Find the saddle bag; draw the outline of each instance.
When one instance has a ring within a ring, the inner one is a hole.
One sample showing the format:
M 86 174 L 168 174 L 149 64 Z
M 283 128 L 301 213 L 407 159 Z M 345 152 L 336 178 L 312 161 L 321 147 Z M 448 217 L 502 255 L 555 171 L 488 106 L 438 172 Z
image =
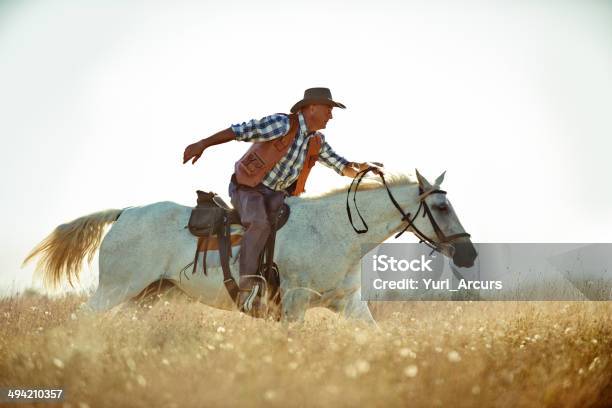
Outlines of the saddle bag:
M 188 228 L 193 235 L 199 237 L 208 237 L 212 235 L 218 235 L 222 232 L 227 216 L 228 208 L 222 208 L 227 206 L 221 199 L 212 192 L 208 193 L 198 190 L 197 206 L 192 210 L 188 224 Z
M 188 225 L 190 231 L 194 236 L 201 237 L 205 237 L 218 234 L 223 226 L 226 211 L 221 208 L 214 208 L 193 208 Z
M 202 267 L 205 275 L 207 274 L 206 267 L 206 258 L 209 238 L 213 236 L 217 236 L 222 267 L 225 275 L 229 274 L 229 259 L 231 256 L 231 247 L 230 224 L 237 221 L 231 215 L 234 213 L 228 205 L 218 196 L 213 192 L 208 193 L 198 190 L 197 206 L 193 208 L 187 226 L 191 234 L 199 238 L 194 257 L 192 274 L 196 273 L 198 262 L 198 250 L 203 244 L 204 250 Z

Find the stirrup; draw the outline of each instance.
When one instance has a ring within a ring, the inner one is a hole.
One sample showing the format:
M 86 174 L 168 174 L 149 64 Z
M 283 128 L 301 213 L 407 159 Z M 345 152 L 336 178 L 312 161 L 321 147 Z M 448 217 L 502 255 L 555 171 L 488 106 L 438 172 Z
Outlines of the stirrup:
M 260 287 L 259 284 L 255 284 L 249 290 L 245 289 L 240 290 L 240 292 L 248 292 L 248 294 L 244 300 L 241 305 L 238 305 L 240 311 L 247 314 L 251 314 L 253 307 L 253 302 L 257 299 L 259 292 Z M 238 296 L 238 300 L 240 303 L 242 296 Z M 261 294 L 260 299 L 261 301 Z
M 240 289 L 236 301 L 238 310 L 252 317 L 265 317 L 268 311 L 267 292 L 266 280 L 262 277 L 257 275 L 248 276 L 251 277 L 255 277 L 261 280 L 253 284 L 249 289 Z
M 239 281 L 239 285 L 240 291 L 251 291 L 253 287 L 245 288 L 241 288 L 240 281 L 244 278 L 248 278 L 252 281 L 251 285 L 258 285 L 260 292 L 260 296 L 265 297 L 267 294 L 268 283 L 265 277 L 261 275 L 257 274 L 258 275 L 241 275 Z

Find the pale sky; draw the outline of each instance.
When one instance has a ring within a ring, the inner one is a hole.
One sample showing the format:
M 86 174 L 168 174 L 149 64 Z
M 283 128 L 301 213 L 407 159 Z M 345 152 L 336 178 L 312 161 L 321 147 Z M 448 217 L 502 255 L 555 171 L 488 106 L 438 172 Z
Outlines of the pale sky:
M 209 149 L 195 166 L 181 164 L 184 146 L 236 123 L 278 112 L 287 112 L 309 86 L 327 86 L 349 109 L 333 111 L 335 117 L 324 132 L 328 143 L 350 161 L 380 161 L 393 170 L 413 172 L 415 167 L 431 180 L 447 169 L 443 187 L 474 242 L 612 242 L 612 166 L 608 159 L 612 145 L 612 4 L 603 1 L 545 2 L 479 2 L 335 1 L 285 2 L 263 1 L 85 2 L 71 1 L 0 2 L 0 135 L 2 143 L 2 213 L 0 228 L 0 293 L 30 285 L 32 267 L 20 269 L 20 262 L 31 248 L 58 225 L 91 212 L 168 200 L 194 206 L 196 189 L 213 190 L 225 196 L 234 161 L 249 147 L 239 141 Z M 316 166 L 307 188 L 311 193 L 349 182 L 324 166 Z

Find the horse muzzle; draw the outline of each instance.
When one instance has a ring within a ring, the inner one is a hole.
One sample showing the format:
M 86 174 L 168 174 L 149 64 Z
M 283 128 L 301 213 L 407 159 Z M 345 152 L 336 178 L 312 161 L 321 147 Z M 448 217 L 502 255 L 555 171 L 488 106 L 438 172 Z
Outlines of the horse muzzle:
M 453 262 L 456 266 L 460 267 L 464 267 L 468 268 L 473 266 L 478 254 L 475 248 L 470 239 L 466 237 L 467 238 L 461 238 L 457 240 L 452 243 L 453 252 L 452 256 Z

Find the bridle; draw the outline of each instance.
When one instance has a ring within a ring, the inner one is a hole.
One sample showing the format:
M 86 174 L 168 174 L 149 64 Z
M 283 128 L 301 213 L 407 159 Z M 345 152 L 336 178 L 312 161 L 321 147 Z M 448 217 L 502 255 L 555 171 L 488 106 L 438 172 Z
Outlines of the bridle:
M 407 224 L 394 238 L 397 238 L 410 228 L 420 241 L 420 243 L 424 243 L 433 249 L 432 253 L 435 251 L 442 253 L 440 244 L 448 244 L 460 238 L 470 237 L 470 233 L 464 232 L 450 235 L 446 235 L 439 226 L 432 214 L 430 209 L 424 199 L 433 194 L 446 194 L 446 190 L 434 189 L 424 192 L 419 185 L 419 207 L 412 218 L 410 213 L 405 213 L 391 192 L 384 177 L 381 173 L 380 176 L 389 196 L 390 200 L 401 215 L 401 220 Z M 357 206 L 356 199 L 356 195 L 358 187 L 365 175 L 374 169 L 370 167 L 359 172 L 352 181 L 347 193 L 347 214 L 352 227 L 359 234 L 366 233 L 369 229 Z M 423 217 L 427 216 L 438 239 L 438 243 L 417 228 L 414 221 L 422 210 L 423 208 Z M 361 229 L 356 228 L 353 222 L 352 216 L 349 204 L 349 195 L 355 183 L 355 188 L 353 196 L 356 211 L 360 218 L 365 228 Z

